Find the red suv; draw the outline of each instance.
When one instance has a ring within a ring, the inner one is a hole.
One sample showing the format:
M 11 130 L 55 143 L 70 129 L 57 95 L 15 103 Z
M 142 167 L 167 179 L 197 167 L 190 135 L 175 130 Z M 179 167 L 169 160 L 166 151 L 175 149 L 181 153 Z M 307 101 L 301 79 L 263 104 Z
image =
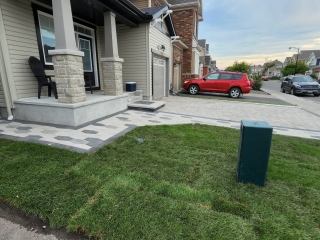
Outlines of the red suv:
M 184 82 L 183 87 L 186 90 L 191 94 L 196 94 L 201 91 L 202 92 L 209 92 L 224 93 L 229 94 L 230 98 L 235 98 L 239 97 L 241 93 L 244 94 L 249 93 L 251 88 L 250 86 L 250 82 L 248 78 L 247 74 L 243 73 L 233 72 L 212 72 L 201 78 L 190 79 Z

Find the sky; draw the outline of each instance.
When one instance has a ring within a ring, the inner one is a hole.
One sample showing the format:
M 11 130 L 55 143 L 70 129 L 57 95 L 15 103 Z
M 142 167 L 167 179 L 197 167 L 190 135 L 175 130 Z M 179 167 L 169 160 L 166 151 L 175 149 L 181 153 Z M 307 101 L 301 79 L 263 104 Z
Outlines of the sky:
M 301 50 L 320 50 L 320 0 L 202 0 L 204 21 L 200 22 L 198 36 L 199 39 L 205 39 L 209 46 L 209 50 L 212 60 L 217 60 L 217 65 L 219 69 L 223 69 L 231 65 L 236 61 L 245 61 L 253 65 L 262 64 L 267 61 L 278 60 L 282 62 L 288 57 L 298 52 L 294 49 L 289 50 L 289 47 L 295 47 Z

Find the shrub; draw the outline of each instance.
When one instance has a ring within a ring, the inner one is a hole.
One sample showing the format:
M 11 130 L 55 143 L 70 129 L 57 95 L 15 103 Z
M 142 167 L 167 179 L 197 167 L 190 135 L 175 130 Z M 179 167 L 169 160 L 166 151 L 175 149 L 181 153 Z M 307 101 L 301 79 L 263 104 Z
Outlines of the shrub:
M 317 76 L 313 73 L 309 75 L 311 76 L 310 77 L 314 78 L 312 79 L 317 79 Z
M 253 78 L 254 82 L 252 88 L 254 90 L 262 91 L 261 90 L 262 84 L 262 76 L 258 74 L 254 74 L 256 75 L 253 75 Z

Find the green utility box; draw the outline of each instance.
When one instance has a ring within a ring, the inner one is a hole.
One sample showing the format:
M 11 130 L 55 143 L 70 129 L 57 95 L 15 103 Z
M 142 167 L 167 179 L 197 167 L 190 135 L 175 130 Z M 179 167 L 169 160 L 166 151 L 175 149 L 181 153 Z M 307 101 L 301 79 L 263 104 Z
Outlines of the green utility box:
M 238 152 L 237 173 L 237 182 L 250 183 L 263 187 L 265 186 L 266 177 L 270 152 L 273 128 L 267 122 L 263 121 L 257 121 L 241 120 L 240 136 Z

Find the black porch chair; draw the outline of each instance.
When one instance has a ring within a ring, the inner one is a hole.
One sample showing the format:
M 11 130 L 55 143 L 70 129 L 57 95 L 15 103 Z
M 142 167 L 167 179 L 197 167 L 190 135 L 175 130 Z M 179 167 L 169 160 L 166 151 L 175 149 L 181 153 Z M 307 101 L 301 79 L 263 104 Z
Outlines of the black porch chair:
M 35 77 L 37 78 L 38 82 L 38 99 L 40 99 L 41 92 L 42 86 L 48 86 L 48 96 L 51 96 L 51 90 L 52 90 L 56 99 L 58 99 L 56 84 L 57 83 L 53 82 L 52 83 L 51 76 L 46 75 L 42 64 L 40 60 L 35 57 L 31 56 L 29 59 L 29 65 Z
M 89 89 L 91 93 L 92 94 L 93 94 L 92 90 L 91 75 L 92 74 L 86 74 L 84 71 L 84 77 L 85 87 L 84 85 L 85 89 L 86 89 L 90 88 Z

